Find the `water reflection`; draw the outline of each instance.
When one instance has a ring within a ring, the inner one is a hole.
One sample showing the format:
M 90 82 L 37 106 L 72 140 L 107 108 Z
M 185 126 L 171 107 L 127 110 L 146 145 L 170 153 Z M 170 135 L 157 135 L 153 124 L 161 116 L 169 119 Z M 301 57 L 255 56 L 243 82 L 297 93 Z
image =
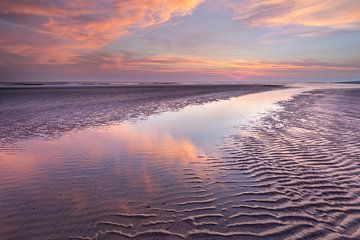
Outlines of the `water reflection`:
M 0 207 L 1 217 L 0 223 L 5 235 L 9 236 L 23 226 L 28 230 L 22 233 L 32 237 L 55 236 L 64 237 L 64 233 L 76 233 L 86 230 L 98 216 L 121 211 L 129 213 L 136 212 L 150 204 L 161 205 L 168 201 L 169 195 L 182 197 L 183 192 L 199 193 L 195 177 L 211 180 L 218 173 L 204 170 L 204 165 L 208 159 L 217 157 L 216 144 L 220 142 L 220 138 L 232 132 L 234 126 L 251 124 L 268 111 L 276 108 L 275 102 L 287 99 L 304 89 L 297 88 L 260 93 L 196 106 L 189 106 L 177 112 L 169 112 L 149 117 L 148 119 L 135 122 L 130 122 L 72 132 L 53 140 L 38 138 L 17 142 L 17 149 L 0 149 Z M 190 178 L 183 175 L 187 170 L 191 170 L 193 186 L 186 180 Z M 52 226 L 62 226 L 58 230 Z
M 304 90 L 302 89 L 287 89 L 254 94 L 206 104 L 198 106 L 189 106 L 177 112 L 168 112 L 149 117 L 148 119 L 131 123 L 125 123 L 72 132 L 56 139 L 48 140 L 40 138 L 18 142 L 15 149 L 4 149 L 0 150 L 1 169 L 5 172 L 12 172 L 21 179 L 21 175 L 39 170 L 49 169 L 54 170 L 66 164 L 70 164 L 87 167 L 104 164 L 110 158 L 136 158 L 136 163 L 153 164 L 147 159 L 160 160 L 165 164 L 176 163 L 187 163 L 206 153 L 210 155 L 216 154 L 213 149 L 214 144 L 222 137 L 231 132 L 235 125 L 242 125 L 251 124 L 268 111 L 278 108 L 275 102 L 282 101 Z M 115 162 L 117 164 L 124 164 L 124 160 Z M 147 161 L 141 161 L 144 157 Z
M 0 151 L 1 167 L 1 183 L 11 182 L 11 186 L 0 186 L 4 188 L 24 185 L 28 183 L 45 185 L 55 179 L 62 182 L 67 182 L 72 186 L 78 181 L 82 182 L 84 188 L 88 188 L 86 181 L 99 181 L 103 180 L 105 184 L 112 184 L 111 177 L 115 176 L 124 184 L 139 188 L 143 192 L 154 193 L 157 188 L 154 182 L 166 180 L 167 178 L 176 179 L 176 173 L 171 169 L 182 169 L 192 161 L 205 159 L 197 157 L 205 153 L 187 139 L 172 136 L 169 132 L 164 132 L 149 128 L 137 127 L 128 123 L 108 127 L 104 129 L 96 129 L 72 133 L 51 141 L 46 141 L 41 139 L 24 142 L 18 145 L 21 150 L 15 151 Z M 155 179 L 159 176 L 157 165 L 161 165 L 163 172 L 159 179 Z M 53 188 L 53 186 L 42 186 L 47 187 Z

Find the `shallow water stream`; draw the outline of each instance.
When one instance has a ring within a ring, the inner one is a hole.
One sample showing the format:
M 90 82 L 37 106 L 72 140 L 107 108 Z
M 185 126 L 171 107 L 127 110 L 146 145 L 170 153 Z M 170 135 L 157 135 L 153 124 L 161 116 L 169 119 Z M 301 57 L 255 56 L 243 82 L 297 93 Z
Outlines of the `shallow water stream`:
M 152 239 L 159 238 L 189 238 L 199 236 L 194 230 L 203 229 L 211 231 L 225 225 L 228 201 L 232 199 L 222 198 L 222 194 L 236 190 L 246 192 L 248 188 L 249 177 L 241 174 L 229 177 L 229 172 L 218 164 L 223 156 L 223 141 L 230 135 L 239 134 L 241 129 L 250 129 L 268 114 L 282 108 L 277 102 L 289 100 L 291 97 L 311 88 L 291 88 L 247 95 L 200 105 L 191 105 L 177 111 L 160 113 L 141 120 L 134 120 L 97 127 L 74 130 L 52 138 L 40 137 L 21 140 L 0 149 L 0 239 L 57 239 L 86 237 L 97 239 L 119 239 L 133 237 Z M 218 233 L 218 237 L 233 236 Z M 252 232 L 254 226 L 244 230 Z

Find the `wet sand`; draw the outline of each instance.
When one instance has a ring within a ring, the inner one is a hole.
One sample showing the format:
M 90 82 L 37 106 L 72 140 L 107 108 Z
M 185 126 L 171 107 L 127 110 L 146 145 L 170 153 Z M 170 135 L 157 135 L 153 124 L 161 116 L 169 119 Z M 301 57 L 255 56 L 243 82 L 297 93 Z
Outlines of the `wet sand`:
M 253 94 L 195 106 L 191 105 L 174 112 L 148 116 L 146 120 L 120 123 L 69 131 L 51 139 L 40 137 L 16 138 L 15 143 L 0 149 L 0 239 L 360 239 L 360 105 L 360 89 L 355 87 L 342 88 L 335 86 L 315 90 L 287 89 Z
M 124 86 L 85 86 L 81 85 L 72 87 L 51 86 L 33 86 L 25 88 L 21 86 L 17 86 L 0 87 L 0 143 L 14 142 L 14 140 L 25 139 L 31 137 L 47 137 L 56 136 L 72 130 L 102 125 L 133 119 L 145 118 L 150 115 L 166 111 L 174 111 L 191 104 L 200 104 L 241 95 L 284 88 L 280 85 L 152 85 Z

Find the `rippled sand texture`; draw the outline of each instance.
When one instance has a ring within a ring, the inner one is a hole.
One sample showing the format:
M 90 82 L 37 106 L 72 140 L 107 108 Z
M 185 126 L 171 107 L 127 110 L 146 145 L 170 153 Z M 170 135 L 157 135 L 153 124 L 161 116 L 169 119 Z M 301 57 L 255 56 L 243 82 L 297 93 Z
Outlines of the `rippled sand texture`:
M 57 88 L 38 88 L 26 89 L 0 88 L 0 143 L 5 143 L 36 136 L 41 137 L 55 136 L 71 130 L 75 129 L 107 124 L 132 119 L 145 117 L 155 113 L 179 109 L 190 104 L 199 104 L 211 101 L 252 93 L 281 88 L 281 86 L 269 85 L 176 85 L 162 86 L 150 85 L 148 86 L 93 87 Z
M 231 197 L 231 203 L 226 207 L 230 210 L 227 220 L 227 226 L 236 231 L 242 232 L 246 226 L 250 226 L 252 234 L 255 238 L 261 236 L 274 239 L 360 239 L 360 233 L 360 169 L 360 108 L 359 103 L 360 89 L 349 90 L 339 90 L 316 91 L 298 96 L 292 101 L 283 103 L 284 110 L 265 119 L 261 125 L 245 134 L 232 136 L 224 148 L 228 161 L 218 166 L 237 174 L 246 174 L 249 178 L 249 191 L 239 193 Z
M 193 190 L 177 195 L 182 191 L 175 186 L 168 186 L 166 197 L 163 203 L 149 206 L 138 214 L 116 214 L 106 217 L 97 223 L 98 231 L 89 239 L 125 239 L 129 238 L 144 239 L 360 239 L 360 233 L 360 122 L 360 109 L 359 103 L 360 90 L 339 90 L 316 91 L 298 96 L 288 102 L 283 103 L 283 110 L 262 120 L 258 127 L 251 130 L 243 130 L 227 139 L 223 148 L 224 156 L 220 159 L 208 157 L 206 160 L 192 163 L 202 165 L 203 172 L 216 173 L 215 179 L 209 180 L 206 175 L 200 176 L 191 169 L 182 169 L 184 179 Z
M 264 117 L 250 129 L 238 127 L 231 136 L 226 137 L 215 151 L 215 155 L 204 153 L 182 140 L 164 137 L 162 141 L 143 140 L 142 134 L 136 141 L 141 143 L 135 157 L 122 149 L 112 148 L 113 154 L 91 145 L 97 156 L 101 156 L 101 163 L 88 156 L 89 152 L 75 152 L 66 156 L 60 166 L 53 163 L 43 169 L 42 175 L 47 175 L 43 179 L 31 172 L 23 175 L 23 183 L 18 186 L 15 177 L 10 172 L 0 177 L 2 182 L 9 186 L 0 185 L 2 217 L 0 221 L 0 239 L 203 239 L 360 239 L 360 118 L 360 89 L 332 89 L 312 91 L 295 96 L 292 100 L 281 103 L 282 109 Z M 62 146 L 73 145 L 71 136 L 61 140 L 61 144 L 49 143 L 54 153 Z M 155 152 L 150 158 L 144 159 L 149 149 L 156 149 L 157 144 L 165 147 Z M 91 133 L 101 142 L 107 140 L 95 133 Z M 51 159 L 55 162 L 59 156 L 55 153 Z M 88 159 L 83 167 L 80 159 Z M 118 131 L 130 131 L 122 126 Z

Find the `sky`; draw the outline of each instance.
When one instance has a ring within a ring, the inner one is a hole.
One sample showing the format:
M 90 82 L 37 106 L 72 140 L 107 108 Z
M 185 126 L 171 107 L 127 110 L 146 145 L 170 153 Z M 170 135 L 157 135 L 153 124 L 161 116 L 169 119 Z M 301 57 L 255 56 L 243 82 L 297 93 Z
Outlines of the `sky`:
M 157 81 L 166 82 L 210 82 L 225 81 L 264 82 L 345 81 L 360 80 L 360 0 L 174 0 L 5 0 L 0 0 L 0 82 L 61 81 L 79 82 L 86 81 L 109 82 Z

